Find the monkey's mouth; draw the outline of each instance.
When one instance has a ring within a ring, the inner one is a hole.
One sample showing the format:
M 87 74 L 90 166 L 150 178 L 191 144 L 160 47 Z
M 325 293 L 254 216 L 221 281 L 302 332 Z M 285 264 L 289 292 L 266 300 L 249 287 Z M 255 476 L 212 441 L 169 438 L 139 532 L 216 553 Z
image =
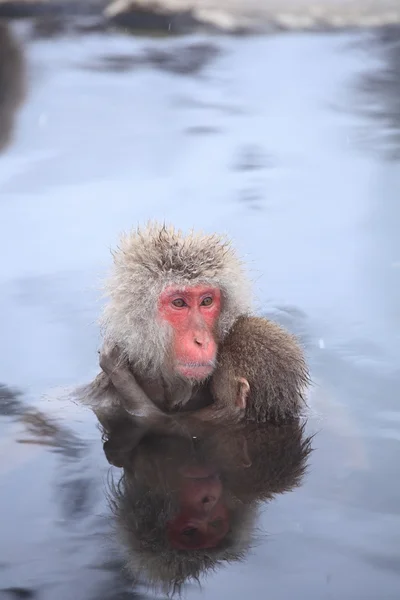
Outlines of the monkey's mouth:
M 179 362 L 177 366 L 179 373 L 185 377 L 189 379 L 193 379 L 198 380 L 204 379 L 210 376 L 213 371 L 215 367 L 215 361 L 208 361 L 206 362 L 186 362 L 188 363 Z

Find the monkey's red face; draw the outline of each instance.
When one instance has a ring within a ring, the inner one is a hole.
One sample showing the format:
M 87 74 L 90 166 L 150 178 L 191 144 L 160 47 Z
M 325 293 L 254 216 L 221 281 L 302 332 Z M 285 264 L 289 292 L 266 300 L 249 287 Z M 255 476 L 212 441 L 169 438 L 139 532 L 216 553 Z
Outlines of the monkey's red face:
M 173 350 L 175 370 L 184 377 L 200 381 L 209 376 L 214 369 L 217 350 L 217 343 L 215 337 L 216 326 L 221 310 L 221 294 L 218 288 L 206 286 L 195 286 L 182 289 L 171 286 L 164 290 L 159 299 L 159 317 L 171 325 L 173 330 Z
M 172 547 L 183 550 L 191 550 L 215 547 L 223 540 L 229 531 L 230 526 L 229 519 L 229 514 L 222 497 L 222 486 L 218 475 L 214 473 L 212 469 L 203 468 L 192 471 L 189 469 L 182 479 L 180 490 L 180 512 L 174 519 L 167 524 L 167 534 Z

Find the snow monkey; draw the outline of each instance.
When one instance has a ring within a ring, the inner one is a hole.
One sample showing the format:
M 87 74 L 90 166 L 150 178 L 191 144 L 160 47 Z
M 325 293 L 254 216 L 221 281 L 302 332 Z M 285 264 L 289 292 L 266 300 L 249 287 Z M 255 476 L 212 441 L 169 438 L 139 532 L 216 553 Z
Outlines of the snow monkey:
M 240 316 L 235 322 L 224 341 L 218 356 L 218 364 L 211 380 L 211 391 L 216 405 L 222 413 L 232 412 L 232 404 L 234 403 L 239 416 L 248 421 L 258 422 L 279 421 L 298 417 L 305 404 L 304 393 L 309 383 L 308 369 L 301 349 L 296 339 L 280 326 L 264 318 L 245 316 Z
M 106 284 L 109 300 L 101 319 L 105 343 L 99 360 L 103 371 L 83 392 L 97 414 L 123 409 L 155 426 L 172 423 L 181 411 L 196 411 L 192 414 L 200 419 L 229 418 L 263 421 L 271 417 L 293 417 L 298 415 L 303 402 L 302 390 L 308 381 L 307 370 L 301 350 L 294 338 L 277 325 L 265 319 L 247 316 L 251 313 L 250 287 L 241 262 L 229 242 L 220 236 L 191 233 L 185 236 L 174 228 L 154 223 L 123 237 L 119 247 L 114 253 L 114 272 Z

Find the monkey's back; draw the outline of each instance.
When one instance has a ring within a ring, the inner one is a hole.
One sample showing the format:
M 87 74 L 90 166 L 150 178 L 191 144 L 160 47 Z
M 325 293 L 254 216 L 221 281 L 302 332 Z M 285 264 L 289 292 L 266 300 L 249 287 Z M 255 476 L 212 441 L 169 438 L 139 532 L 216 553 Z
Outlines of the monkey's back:
M 246 411 L 246 419 L 259 422 L 274 419 L 279 419 L 298 416 L 305 403 L 303 395 L 305 388 L 309 382 L 309 375 L 303 352 L 296 338 L 276 323 L 260 317 L 241 316 L 236 320 L 223 344 L 218 360 L 218 370 L 229 372 L 229 377 L 244 377 L 250 385 L 250 391 Z

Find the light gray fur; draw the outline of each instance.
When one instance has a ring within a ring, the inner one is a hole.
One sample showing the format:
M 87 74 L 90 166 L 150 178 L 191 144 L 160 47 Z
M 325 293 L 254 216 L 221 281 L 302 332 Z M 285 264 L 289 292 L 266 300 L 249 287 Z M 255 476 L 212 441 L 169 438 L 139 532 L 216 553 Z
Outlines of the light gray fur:
M 114 270 L 104 286 L 108 300 L 101 319 L 102 333 L 107 340 L 118 345 L 137 371 L 151 377 L 162 372 L 170 341 L 170 329 L 157 318 L 158 297 L 169 284 L 183 287 L 204 284 L 219 287 L 222 295 L 222 308 L 218 326 L 218 340 L 223 340 L 236 318 L 250 311 L 251 303 L 250 285 L 240 261 L 228 240 L 221 236 L 191 232 L 186 235 L 170 226 L 152 222 L 147 225 L 122 236 L 118 249 L 114 253 Z

